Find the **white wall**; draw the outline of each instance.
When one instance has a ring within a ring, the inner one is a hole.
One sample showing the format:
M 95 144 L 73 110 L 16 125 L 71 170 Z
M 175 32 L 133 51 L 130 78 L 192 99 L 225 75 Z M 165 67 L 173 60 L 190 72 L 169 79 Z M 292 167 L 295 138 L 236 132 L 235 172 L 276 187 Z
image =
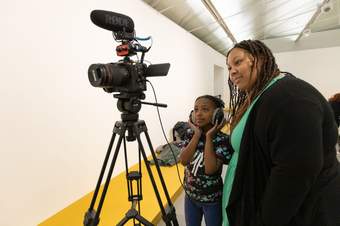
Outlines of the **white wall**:
M 296 76 L 310 83 L 322 93 L 327 99 L 334 94 L 340 92 L 340 47 L 333 47 L 331 48 L 324 48 L 291 52 L 276 53 L 275 56 L 277 60 L 279 66 L 282 71 L 288 71 L 292 73 Z
M 1 183 L 0 226 L 24 226 L 35 225 L 77 199 L 94 189 L 115 121 L 120 120 L 120 113 L 116 107 L 116 99 L 102 90 L 91 86 L 88 81 L 87 72 L 89 64 L 114 62 L 120 59 L 115 56 L 115 43 L 110 32 L 92 24 L 89 17 L 91 10 L 102 9 L 126 14 L 133 18 L 138 36 L 153 36 L 154 44 L 146 58 L 154 63 L 171 62 L 171 68 L 167 77 L 150 78 L 156 90 L 159 102 L 168 104 L 168 108 L 160 109 L 166 132 L 179 120 L 186 120 L 196 95 L 213 94 L 213 81 L 214 65 L 224 67 L 224 57 L 140 1 L 100 0 L 65 1 L 35 0 L 31 1 L 7 0 L 1 4 L 0 22 L 1 26 L 0 58 L 1 68 L 0 99 L 1 109 L 0 126 L 0 177 Z M 140 112 L 140 118 L 146 121 L 154 146 L 164 143 L 155 108 L 150 106 L 144 106 Z M 136 145 L 131 143 L 128 147 L 129 160 L 131 164 L 136 162 Z M 120 172 L 124 167 L 123 159 L 119 158 L 113 174 Z M 152 90 L 148 85 L 146 101 L 153 102 Z
M 227 85 L 226 78 L 227 74 L 224 68 L 223 67 L 215 66 L 214 69 L 214 94 L 215 96 L 220 95 L 222 100 L 227 101 L 229 100 L 229 91 L 230 90 L 226 89 Z

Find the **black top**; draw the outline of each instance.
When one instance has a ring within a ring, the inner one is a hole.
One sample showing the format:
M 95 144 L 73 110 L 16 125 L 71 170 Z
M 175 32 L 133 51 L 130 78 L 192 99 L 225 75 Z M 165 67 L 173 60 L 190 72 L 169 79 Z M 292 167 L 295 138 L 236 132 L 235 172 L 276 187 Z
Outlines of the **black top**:
M 234 181 L 227 209 L 228 218 L 231 226 L 340 226 L 340 166 L 337 160 L 335 146 L 337 138 L 337 129 L 330 106 L 327 101 L 317 90 L 307 83 L 290 75 L 288 75 L 278 81 L 262 94 L 250 114 L 244 130 Z

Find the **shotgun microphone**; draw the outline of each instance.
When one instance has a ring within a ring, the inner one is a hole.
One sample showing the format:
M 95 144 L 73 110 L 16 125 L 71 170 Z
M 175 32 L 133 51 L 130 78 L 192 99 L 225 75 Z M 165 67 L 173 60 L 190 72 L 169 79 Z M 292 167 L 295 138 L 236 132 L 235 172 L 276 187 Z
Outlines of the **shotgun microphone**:
M 133 20 L 129 17 L 125 15 L 113 12 L 101 10 L 93 10 L 90 15 L 91 21 L 96 25 L 104 29 L 109 30 L 115 32 L 122 32 L 133 33 L 134 31 L 134 24 Z

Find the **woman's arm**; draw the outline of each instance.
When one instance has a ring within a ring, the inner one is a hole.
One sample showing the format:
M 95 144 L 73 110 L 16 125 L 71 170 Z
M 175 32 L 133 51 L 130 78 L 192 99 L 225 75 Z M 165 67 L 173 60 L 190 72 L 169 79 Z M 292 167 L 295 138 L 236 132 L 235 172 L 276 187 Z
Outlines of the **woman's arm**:
M 267 133 L 271 137 L 269 142 L 270 156 L 272 160 L 272 167 L 262 199 L 259 207 L 256 222 L 262 222 L 267 226 L 278 226 L 287 225 L 294 219 L 306 198 L 322 167 L 323 161 L 323 144 L 322 123 L 323 119 L 322 110 L 318 103 L 305 99 L 297 99 L 284 102 L 270 121 Z

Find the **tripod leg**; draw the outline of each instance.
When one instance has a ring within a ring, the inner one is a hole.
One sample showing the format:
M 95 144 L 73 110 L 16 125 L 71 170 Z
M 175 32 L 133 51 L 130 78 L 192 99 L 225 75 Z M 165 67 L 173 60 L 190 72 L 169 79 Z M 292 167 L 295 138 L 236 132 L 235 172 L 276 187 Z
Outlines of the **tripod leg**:
M 98 205 L 96 216 L 99 218 L 99 217 L 103 203 L 105 199 L 106 193 L 108 189 L 110 181 L 114 167 L 119 151 L 120 147 L 123 138 L 124 137 L 120 136 L 115 150 L 115 153 L 112 160 L 105 183 L 101 197 L 100 201 Z
M 160 197 L 158 189 L 155 181 L 153 175 L 149 162 L 145 153 L 145 151 L 139 135 L 137 136 L 138 144 L 140 149 L 146 166 L 150 179 L 156 195 L 156 197 L 160 206 L 162 213 L 162 215 L 165 215 L 165 211 L 163 206 L 162 203 L 161 197 Z
M 110 167 L 100 199 L 98 206 L 97 211 L 94 211 L 93 207 L 95 203 L 99 190 L 101 182 L 111 151 L 115 137 L 116 133 L 114 132 L 111 139 L 108 151 L 106 155 L 105 159 L 100 176 L 99 181 L 98 179 L 96 190 L 94 195 L 92 199 L 91 205 L 89 209 L 86 213 L 84 219 L 84 226 L 96 226 L 99 222 L 99 218 L 102 207 L 110 181 L 114 167 L 119 151 L 124 135 L 126 129 L 124 126 L 122 135 L 120 134 L 118 141 Z
M 84 220 L 83 222 L 84 226 L 97 225 L 99 222 L 98 215 L 96 218 L 96 211 L 94 210 L 94 206 L 97 198 L 100 187 L 107 165 L 109 158 L 111 154 L 112 147 L 115 139 L 116 133 L 113 133 L 111 137 L 111 138 L 103 164 L 101 170 L 96 186 L 91 202 L 90 206 L 88 210 L 85 214 Z
M 163 219 L 164 219 L 167 226 L 171 226 L 170 220 L 174 220 L 174 225 L 178 226 L 178 224 L 175 213 L 174 208 L 171 208 L 171 218 L 175 218 L 173 219 L 168 219 L 170 218 L 168 214 L 167 215 L 161 199 L 152 171 L 144 149 L 143 145 L 141 141 L 140 134 L 137 134 L 137 138 L 139 147 L 143 156 L 144 161 L 151 181 L 153 187 L 155 192 L 156 197 L 160 207 Z M 161 180 L 164 192 L 167 197 L 168 203 L 169 205 L 173 207 L 168 193 L 166 189 L 163 177 L 161 176 L 161 172 L 156 158 L 154 156 L 154 161 L 156 166 L 158 166 L 158 170 L 157 171 Z M 148 138 L 148 142 L 150 149 L 154 153 L 150 142 L 149 144 L 149 140 L 150 141 Z
M 111 138 L 107 152 L 102 166 L 99 178 L 97 182 L 93 197 L 92 198 L 91 203 L 89 209 L 89 210 L 93 210 L 93 208 L 95 204 L 96 199 L 98 194 L 102 179 L 104 175 L 108 160 L 111 153 L 112 148 L 115 138 L 116 134 L 114 133 L 113 133 Z
M 146 128 L 144 132 L 147 140 L 148 145 L 154 161 L 155 163 L 156 169 L 159 176 L 162 187 L 168 204 L 169 210 L 170 212 L 166 215 L 166 219 L 162 218 L 165 220 L 166 225 L 172 225 L 167 223 L 169 223 L 169 221 L 173 221 L 173 225 L 177 226 L 179 225 L 177 219 L 175 211 L 175 207 L 174 207 L 168 192 L 166 187 L 164 179 L 161 172 L 160 167 L 158 163 L 157 158 L 154 151 L 151 141 L 151 140 L 147 131 L 147 129 Z

